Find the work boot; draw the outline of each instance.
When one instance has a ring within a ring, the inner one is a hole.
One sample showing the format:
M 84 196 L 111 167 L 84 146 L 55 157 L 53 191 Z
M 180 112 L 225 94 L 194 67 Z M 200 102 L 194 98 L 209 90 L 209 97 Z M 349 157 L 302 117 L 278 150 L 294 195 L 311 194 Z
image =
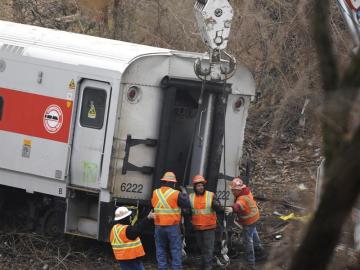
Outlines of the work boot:
M 259 252 L 256 252 L 255 254 L 255 258 L 256 262 L 266 261 L 268 257 L 268 253 L 264 250 L 263 250 Z

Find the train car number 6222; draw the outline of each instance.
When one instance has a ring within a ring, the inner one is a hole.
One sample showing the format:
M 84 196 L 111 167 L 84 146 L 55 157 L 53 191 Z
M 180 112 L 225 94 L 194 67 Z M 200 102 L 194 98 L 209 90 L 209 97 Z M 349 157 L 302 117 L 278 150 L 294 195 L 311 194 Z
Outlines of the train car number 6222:
M 143 191 L 143 186 L 142 184 L 130 183 L 122 183 L 120 187 L 120 190 L 123 192 L 138 193 L 142 193 Z

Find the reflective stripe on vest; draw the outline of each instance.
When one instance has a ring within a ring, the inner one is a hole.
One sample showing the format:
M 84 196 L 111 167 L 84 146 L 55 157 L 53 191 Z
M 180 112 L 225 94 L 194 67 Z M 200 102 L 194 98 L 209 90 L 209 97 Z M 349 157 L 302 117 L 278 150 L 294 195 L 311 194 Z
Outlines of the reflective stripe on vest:
M 212 207 L 214 193 L 207 191 L 202 195 L 197 195 L 194 193 L 190 194 L 190 200 L 192 212 L 192 223 L 195 229 L 199 230 L 204 229 L 209 229 L 216 228 L 216 214 Z
M 115 258 L 118 260 L 129 260 L 137 258 L 145 255 L 145 254 L 140 238 L 138 237 L 134 240 L 127 239 L 126 235 L 126 231 L 127 225 L 117 224 L 113 226 L 110 236 L 110 240 L 114 254 Z
M 259 219 L 259 211 L 251 193 L 248 195 L 243 195 L 238 197 L 237 202 L 240 206 L 242 210 L 243 214 L 242 212 L 238 217 L 240 222 L 244 224 L 249 225 L 255 222 Z M 243 203 L 245 203 L 245 208 L 243 204 Z
M 180 223 L 181 217 L 181 210 L 177 203 L 179 191 L 169 188 L 165 187 L 161 187 L 161 188 L 154 190 L 152 199 L 151 200 L 153 208 L 154 206 L 155 217 L 154 221 L 155 225 L 166 226 L 175 225 Z
M 175 190 L 170 189 L 168 190 L 163 194 L 160 189 L 156 189 L 156 194 L 159 200 L 155 208 L 154 207 L 154 212 L 157 214 L 179 214 L 181 213 L 181 209 L 179 208 L 171 208 L 168 203 L 167 200 L 170 196 L 176 192 Z

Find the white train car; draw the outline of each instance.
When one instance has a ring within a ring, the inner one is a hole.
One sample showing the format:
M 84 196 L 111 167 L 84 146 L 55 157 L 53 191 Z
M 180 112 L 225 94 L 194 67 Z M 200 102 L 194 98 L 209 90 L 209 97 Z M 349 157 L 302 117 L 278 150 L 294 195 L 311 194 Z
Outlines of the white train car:
M 209 180 L 209 188 L 214 191 L 222 198 L 229 195 L 225 190 L 226 178 L 239 174 L 239 166 L 242 153 L 243 136 L 250 100 L 255 90 L 254 80 L 248 69 L 239 64 L 235 74 L 226 84 L 206 82 L 203 103 L 199 106 L 197 100 L 200 96 L 201 84 L 194 72 L 193 64 L 199 54 L 152 47 L 95 37 L 0 21 L 0 197 L 4 200 L 10 189 L 28 193 L 31 220 L 40 221 L 43 229 L 49 233 L 63 232 L 107 241 L 110 223 L 115 205 L 133 205 L 146 210 L 153 189 L 159 185 L 159 177 L 166 171 L 175 171 L 180 185 L 187 186 L 192 176 L 200 172 Z M 221 160 L 224 132 L 226 137 L 226 177 L 222 173 Z M 227 96 L 227 103 L 223 103 L 223 96 Z M 223 115 L 226 107 L 225 125 Z

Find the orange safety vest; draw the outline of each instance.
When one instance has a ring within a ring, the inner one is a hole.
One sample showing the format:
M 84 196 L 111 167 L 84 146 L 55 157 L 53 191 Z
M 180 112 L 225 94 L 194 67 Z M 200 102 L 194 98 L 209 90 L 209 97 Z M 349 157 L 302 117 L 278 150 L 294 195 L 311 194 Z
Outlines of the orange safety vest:
M 112 228 L 110 235 L 110 241 L 116 260 L 129 260 L 144 256 L 145 254 L 140 238 L 138 236 L 135 240 L 131 240 L 126 237 L 126 231 L 127 225 L 116 224 Z
M 155 217 L 154 221 L 155 225 L 166 226 L 175 225 L 180 223 L 181 217 L 181 210 L 177 203 L 179 194 L 179 191 L 173 189 L 169 187 L 161 187 L 153 191 L 153 195 L 151 201 L 154 209 Z
M 258 208 L 256 203 L 251 192 L 247 195 L 243 195 L 239 196 L 236 200 L 236 203 L 240 206 L 241 210 L 241 211 L 238 215 L 238 221 L 242 224 L 246 225 L 250 225 L 254 223 L 258 220 L 260 216 Z
M 190 194 L 190 200 L 192 212 L 192 223 L 195 230 L 205 230 L 212 229 L 216 228 L 216 224 L 217 220 L 216 212 L 212 208 L 212 204 L 214 196 L 214 192 L 205 191 L 204 195 L 198 195 L 194 193 Z

